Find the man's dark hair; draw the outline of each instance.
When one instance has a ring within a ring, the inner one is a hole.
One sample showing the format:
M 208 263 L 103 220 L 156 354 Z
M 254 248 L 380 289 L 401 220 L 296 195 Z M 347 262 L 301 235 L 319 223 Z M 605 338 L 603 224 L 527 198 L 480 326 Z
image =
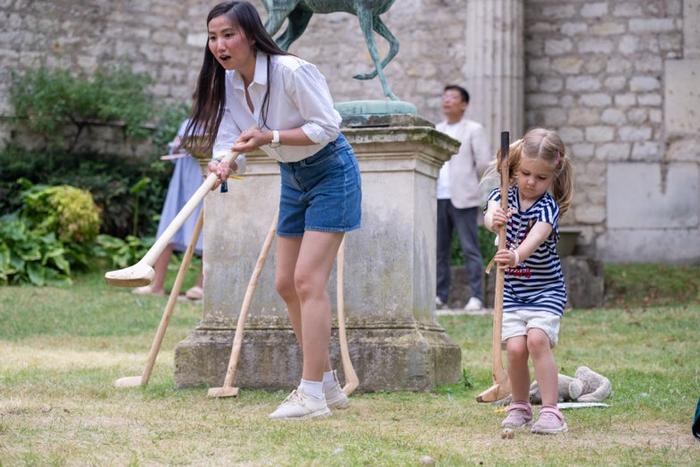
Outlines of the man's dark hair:
M 470 96 L 466 89 L 458 85 L 448 85 L 444 87 L 443 93 L 449 90 L 454 90 L 459 92 L 462 98 L 462 102 L 469 103 L 470 99 Z

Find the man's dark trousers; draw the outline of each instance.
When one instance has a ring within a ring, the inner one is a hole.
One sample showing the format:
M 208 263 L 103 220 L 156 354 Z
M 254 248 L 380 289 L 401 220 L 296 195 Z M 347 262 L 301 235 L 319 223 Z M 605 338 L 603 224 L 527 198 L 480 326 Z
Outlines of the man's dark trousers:
M 437 216 L 437 295 L 443 303 L 447 303 L 451 279 L 450 266 L 450 256 L 452 233 L 456 230 L 461 248 L 465 259 L 465 264 L 469 285 L 471 289 L 471 295 L 483 301 L 482 281 L 483 277 L 483 262 L 478 243 L 477 217 L 479 213 L 479 207 L 461 209 L 455 208 L 449 199 L 438 199 Z

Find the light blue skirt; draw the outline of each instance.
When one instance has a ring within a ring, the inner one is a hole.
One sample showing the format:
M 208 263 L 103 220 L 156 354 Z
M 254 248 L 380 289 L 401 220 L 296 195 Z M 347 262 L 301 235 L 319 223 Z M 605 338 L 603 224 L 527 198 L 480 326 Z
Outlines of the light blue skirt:
M 157 231 L 157 237 L 160 237 L 181 209 L 201 185 L 204 181 L 201 169 L 196 159 L 189 155 L 175 160 L 175 167 L 168 188 Z M 170 245 L 175 251 L 185 251 L 190 243 L 201 208 L 201 202 L 171 240 Z M 200 235 L 195 248 L 196 255 L 202 255 L 202 233 Z

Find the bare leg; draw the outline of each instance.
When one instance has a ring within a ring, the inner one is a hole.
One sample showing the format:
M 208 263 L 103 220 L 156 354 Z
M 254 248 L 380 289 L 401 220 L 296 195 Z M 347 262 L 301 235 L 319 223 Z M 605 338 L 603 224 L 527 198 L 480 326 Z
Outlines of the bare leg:
M 557 383 L 558 373 L 552 350 L 550 346 L 550 341 L 545 332 L 536 328 L 528 330 L 527 345 L 529 351 L 532 356 L 535 370 L 535 374 L 542 399 L 542 406 L 549 405 L 556 407 L 558 400 L 558 387 Z
M 301 306 L 294 285 L 294 272 L 302 241 L 302 237 L 285 237 L 277 236 L 276 255 L 275 286 L 277 291 L 286 304 L 290 321 L 299 345 L 302 346 L 301 310 Z
M 530 379 L 528 365 L 528 343 L 525 336 L 517 336 L 509 338 L 506 342 L 508 365 L 508 372 L 511 383 L 512 391 L 512 398 L 513 402 L 529 402 L 529 393 Z
M 295 290 L 301 307 L 302 345 L 304 358 L 303 371 L 303 378 L 310 381 L 322 381 L 323 372 L 330 370 L 329 359 L 329 348 L 331 328 L 331 309 L 330 298 L 327 291 L 327 285 L 330 274 L 338 249 L 343 237 L 343 233 L 334 233 L 311 231 L 307 231 L 304 235 L 298 257 L 294 275 Z
M 295 287 L 295 271 L 302 243 L 302 237 L 278 237 L 277 244 L 275 283 L 276 289 L 287 305 L 288 313 L 297 341 L 304 352 L 304 346 L 302 330 L 302 308 L 300 300 Z M 331 371 L 331 366 L 330 359 L 326 349 L 327 358 L 325 362 L 323 371 Z M 330 315 L 330 301 L 328 301 L 328 312 Z M 330 270 L 326 276 L 326 284 Z

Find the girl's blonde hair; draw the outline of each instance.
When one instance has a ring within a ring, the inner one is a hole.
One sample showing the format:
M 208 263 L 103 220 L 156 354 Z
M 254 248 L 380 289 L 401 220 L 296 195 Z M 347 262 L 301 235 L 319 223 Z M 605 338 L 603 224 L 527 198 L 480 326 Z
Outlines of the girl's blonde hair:
M 554 177 L 552 185 L 552 194 L 559 207 L 561 216 L 565 214 L 570 207 L 573 196 L 573 168 L 570 158 L 562 141 L 556 132 L 542 128 L 536 128 L 530 130 L 520 139 L 510 144 L 508 157 L 509 179 L 509 185 L 515 184 L 517 171 L 522 157 L 535 158 L 541 158 L 554 166 Z M 500 179 L 500 173 L 498 169 L 501 165 L 502 156 L 500 149 L 496 159 L 485 172 L 482 179 L 482 183 L 489 179 Z

